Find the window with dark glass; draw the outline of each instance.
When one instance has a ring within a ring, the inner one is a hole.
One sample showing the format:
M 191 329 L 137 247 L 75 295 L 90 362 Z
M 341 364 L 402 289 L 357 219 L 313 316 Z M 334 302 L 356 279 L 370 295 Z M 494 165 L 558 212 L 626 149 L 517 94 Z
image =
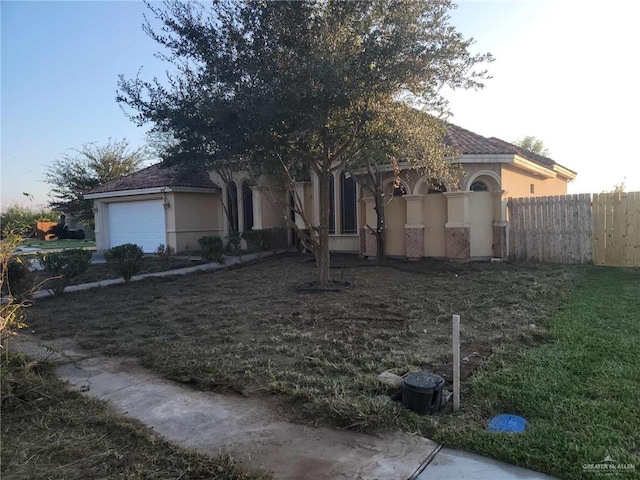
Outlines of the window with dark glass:
M 330 175 L 329 196 L 330 211 L 329 214 L 329 234 L 336 234 L 335 221 L 335 195 L 334 178 L 333 174 Z
M 477 180 L 472 183 L 469 190 L 478 192 L 481 191 L 489 191 L 487 184 L 485 182 Z
M 238 195 L 236 183 L 232 181 L 227 184 L 227 214 L 229 222 L 229 229 L 230 233 L 238 231 Z
M 356 204 L 356 184 L 352 177 L 347 177 L 344 173 L 341 176 L 341 233 L 346 234 L 352 234 L 357 233 Z
M 437 193 L 443 193 L 447 192 L 447 190 L 445 184 L 437 181 L 432 181 L 429 183 L 428 190 L 428 194 Z
M 245 181 L 242 186 L 243 204 L 243 214 L 244 230 L 247 231 L 252 229 L 254 224 L 253 211 L 253 193 L 251 188 L 250 183 Z
M 396 196 L 402 196 L 407 194 L 406 190 L 403 184 L 399 183 L 394 185 L 393 193 L 391 194 L 395 197 Z

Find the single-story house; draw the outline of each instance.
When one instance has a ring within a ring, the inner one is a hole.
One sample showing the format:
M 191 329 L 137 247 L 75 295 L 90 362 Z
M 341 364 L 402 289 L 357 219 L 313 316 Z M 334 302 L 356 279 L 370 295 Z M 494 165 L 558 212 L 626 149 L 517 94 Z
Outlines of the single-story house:
M 385 179 L 386 254 L 412 259 L 427 257 L 458 259 L 476 259 L 506 256 L 507 235 L 506 198 L 511 197 L 567 195 L 567 183 L 576 177 L 576 173 L 552 160 L 496 138 L 488 138 L 450 124 L 445 140 L 461 154 L 451 161 L 461 165 L 463 172 L 459 187 L 442 185 L 434 189 L 428 179 L 411 170 L 402 173 L 399 188 L 394 186 L 395 176 L 390 171 Z M 84 196 L 94 201 L 97 248 L 102 250 L 124 243 L 138 243 L 147 252 L 155 251 L 159 244 L 171 245 L 177 251 L 198 250 L 198 238 L 207 235 L 225 236 L 229 227 L 222 200 L 235 203 L 239 213 L 237 231 L 285 226 L 285 216 L 292 213 L 281 210 L 284 202 L 275 202 L 272 196 L 280 194 L 277 188 L 257 188 L 243 171 L 236 174 L 227 185 L 215 172 L 183 174 L 155 165 L 103 185 Z M 339 171 L 333 175 L 332 201 L 330 221 L 330 247 L 332 251 L 357 253 L 375 257 L 376 240 L 367 227 L 376 225 L 374 200 L 358 182 L 358 177 Z M 316 225 L 319 218 L 319 184 L 312 174 L 310 181 L 297 183 L 296 189 L 307 217 Z M 303 228 L 301 219 L 295 220 Z

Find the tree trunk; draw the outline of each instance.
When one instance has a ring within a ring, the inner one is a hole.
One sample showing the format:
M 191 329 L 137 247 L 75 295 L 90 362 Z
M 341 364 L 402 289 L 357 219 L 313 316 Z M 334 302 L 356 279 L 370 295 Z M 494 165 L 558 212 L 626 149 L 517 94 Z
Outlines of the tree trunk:
M 319 191 L 320 195 L 319 210 L 320 215 L 318 232 L 319 238 L 319 245 L 315 252 L 314 251 L 317 265 L 318 280 L 319 284 L 324 285 L 328 284 L 330 277 L 329 228 L 330 201 L 329 200 L 330 187 L 329 183 L 331 180 L 330 171 L 322 169 L 319 175 Z

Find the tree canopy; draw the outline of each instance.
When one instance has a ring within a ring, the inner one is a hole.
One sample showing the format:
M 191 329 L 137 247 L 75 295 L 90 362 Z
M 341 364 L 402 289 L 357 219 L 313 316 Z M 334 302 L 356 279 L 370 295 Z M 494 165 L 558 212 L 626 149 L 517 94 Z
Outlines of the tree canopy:
M 516 145 L 524 149 L 532 152 L 542 156 L 549 156 L 550 152 L 548 148 L 545 147 L 543 141 L 534 136 L 526 136 L 513 142 Z
M 149 157 L 143 146 L 132 150 L 127 139 L 116 140 L 110 138 L 106 144 L 85 143 L 80 148 L 71 150 L 73 153 L 65 154 L 52 165 L 50 165 L 45 173 L 45 181 L 51 185 L 50 193 L 53 200 L 49 203 L 52 207 L 63 211 L 84 222 L 93 223 L 92 201 L 83 199 L 83 194 L 104 183 L 130 174 L 141 168 L 143 164 Z
M 316 255 L 321 283 L 328 280 L 329 183 L 331 171 L 351 166 L 367 151 L 377 150 L 388 162 L 396 152 L 405 160 L 426 143 L 416 144 L 392 126 L 381 129 L 395 134 L 373 139 L 380 125 L 402 115 L 406 122 L 419 120 L 407 106 L 441 114 L 448 107 L 439 90 L 446 85 L 455 88 L 479 88 L 487 77 L 486 70 L 476 70 L 477 65 L 492 59 L 489 54 L 475 55 L 468 52 L 473 40 L 464 38 L 449 22 L 448 11 L 455 7 L 450 0 L 382 0 L 341 2 L 328 0 L 320 2 L 298 1 L 214 1 L 209 8 L 197 3 L 170 1 L 159 7 L 148 4 L 154 19 L 144 25 L 145 31 L 165 49 L 164 58 L 174 66 L 166 81 L 120 78 L 118 101 L 130 107 L 131 118 L 141 125 L 150 123 L 155 131 L 170 132 L 176 141 L 166 152 L 165 161 L 184 166 L 192 164 L 214 168 L 231 160 L 241 160 L 254 172 L 284 173 L 287 182 L 293 182 L 298 174 L 316 173 L 320 189 L 320 222 L 316 226 L 305 220 L 311 234 L 308 240 Z M 427 158 L 428 148 L 415 156 L 415 163 Z M 441 136 L 429 134 L 427 138 L 441 143 Z

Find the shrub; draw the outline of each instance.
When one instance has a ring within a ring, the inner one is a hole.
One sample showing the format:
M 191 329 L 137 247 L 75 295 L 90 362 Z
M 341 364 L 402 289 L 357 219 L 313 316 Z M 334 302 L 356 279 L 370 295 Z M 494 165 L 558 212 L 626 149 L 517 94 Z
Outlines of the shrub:
M 267 240 L 266 230 L 247 230 L 242 233 L 242 238 L 246 241 L 247 245 L 247 249 L 251 252 L 259 252 L 263 251 L 267 249 L 268 239 Z
M 241 240 L 241 234 L 238 232 L 233 232 L 227 236 L 227 242 L 225 246 L 225 252 L 232 254 L 236 254 L 240 252 Z
M 217 236 L 203 236 L 198 241 L 200 245 L 202 253 L 202 257 L 208 260 L 217 262 L 221 262 L 223 257 L 223 242 L 221 238 Z
M 46 253 L 39 256 L 39 259 L 43 267 L 45 272 L 51 276 L 46 282 L 45 287 L 48 291 L 55 295 L 61 294 L 74 278 L 87 270 L 91 262 L 92 253 L 90 251 L 81 249 L 70 249 L 62 251 Z
M 161 244 L 157 247 L 155 255 L 158 259 L 164 262 L 168 263 L 175 253 L 175 251 L 172 246 Z
M 59 218 L 59 213 L 44 209 L 35 209 L 28 207 L 21 206 L 17 204 L 12 204 L 2 211 L 0 218 L 0 226 L 3 238 L 11 234 L 21 237 L 29 238 L 35 236 L 36 224 L 39 221 L 55 221 Z
M 46 233 L 54 236 L 55 238 L 60 239 L 67 239 L 68 237 L 68 226 L 65 224 L 61 224 L 59 223 L 49 229 Z
M 12 256 L 3 262 L 2 263 L 2 276 L 3 280 L 1 292 L 13 296 L 20 296 L 23 292 L 23 282 L 29 270 L 25 258 Z
M 281 249 L 287 247 L 288 242 L 287 229 L 282 227 L 274 227 L 265 229 L 246 231 L 242 233 L 242 237 L 247 243 L 248 251 L 257 252 Z
M 141 248 L 137 245 L 128 243 L 114 247 L 105 251 L 104 254 L 105 259 L 110 268 L 120 275 L 127 283 L 142 268 L 144 259 L 144 254 Z

